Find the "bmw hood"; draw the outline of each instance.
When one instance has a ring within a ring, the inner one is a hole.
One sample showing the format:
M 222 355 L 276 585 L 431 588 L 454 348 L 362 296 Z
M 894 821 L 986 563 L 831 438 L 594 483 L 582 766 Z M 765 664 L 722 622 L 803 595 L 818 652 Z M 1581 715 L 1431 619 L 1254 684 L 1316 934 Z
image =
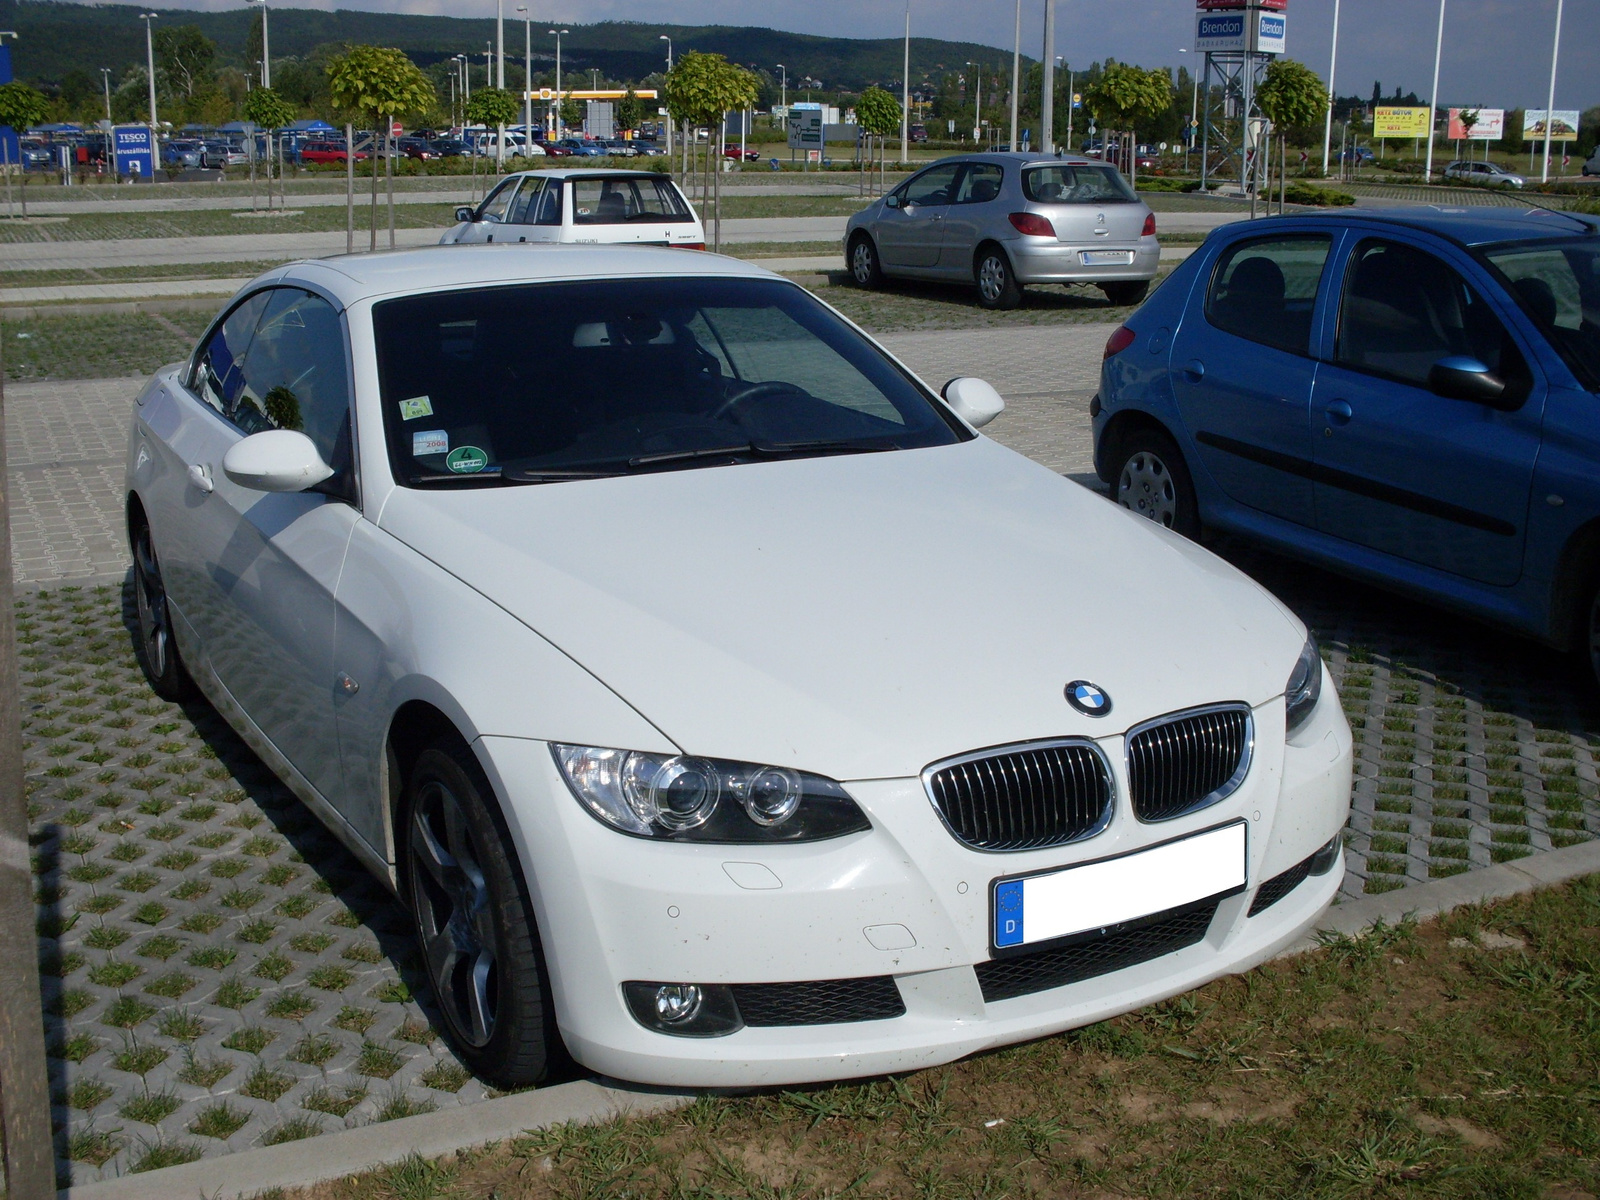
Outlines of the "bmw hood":
M 912 776 L 932 761 L 978 748 L 1045 737 L 1115 734 L 1153 716 L 1220 700 L 1260 704 L 1282 693 L 1306 634 L 1298 622 L 1265 591 L 1223 561 L 985 438 L 948 447 L 696 469 L 607 479 L 453 492 L 395 489 L 381 512 L 380 526 L 499 605 L 581 664 L 688 753 L 788 765 L 845 780 Z M 1066 688 L 1084 680 L 1110 697 L 1110 712 L 1089 717 L 1068 703 Z M 497 731 L 538 737 L 540 730 Z

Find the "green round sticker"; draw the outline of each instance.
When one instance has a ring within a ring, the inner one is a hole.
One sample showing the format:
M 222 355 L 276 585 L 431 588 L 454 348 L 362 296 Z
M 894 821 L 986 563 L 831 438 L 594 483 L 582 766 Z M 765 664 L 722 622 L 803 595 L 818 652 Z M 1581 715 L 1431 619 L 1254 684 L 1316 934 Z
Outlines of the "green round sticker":
M 488 464 L 487 454 L 479 448 L 474 446 L 460 446 L 448 454 L 445 461 L 448 469 L 456 473 L 480 473 Z

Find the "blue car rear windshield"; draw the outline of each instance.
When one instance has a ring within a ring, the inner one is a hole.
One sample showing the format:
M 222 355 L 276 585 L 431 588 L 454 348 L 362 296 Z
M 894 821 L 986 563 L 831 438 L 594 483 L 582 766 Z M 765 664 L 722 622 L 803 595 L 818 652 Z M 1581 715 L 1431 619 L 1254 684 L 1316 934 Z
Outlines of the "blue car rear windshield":
M 666 278 L 524 284 L 418 295 L 375 304 L 373 316 L 386 437 L 395 480 L 410 487 L 562 482 L 569 479 L 952 444 L 970 436 L 941 405 L 878 349 L 800 287 L 778 280 Z
M 1489 247 L 1481 253 L 1498 271 L 1524 311 L 1532 318 L 1586 389 L 1600 392 L 1600 237 L 1591 236 L 1568 240 L 1513 243 Z

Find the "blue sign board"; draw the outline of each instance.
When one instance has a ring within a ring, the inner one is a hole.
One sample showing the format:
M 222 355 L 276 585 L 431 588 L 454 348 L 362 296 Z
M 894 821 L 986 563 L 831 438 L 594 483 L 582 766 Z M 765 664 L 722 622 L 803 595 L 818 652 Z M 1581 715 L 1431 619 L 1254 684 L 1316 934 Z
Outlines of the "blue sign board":
M 14 165 L 20 162 L 20 148 L 18 132 L 9 126 L 0 126 L 0 139 L 4 144 L 4 161 Z M 13 73 L 11 55 L 11 47 L 0 41 L 0 85 L 13 82 Z
M 136 126 L 116 126 L 113 131 L 116 173 L 120 176 L 132 176 L 138 179 L 149 180 L 153 179 L 154 165 L 149 127 L 140 125 Z

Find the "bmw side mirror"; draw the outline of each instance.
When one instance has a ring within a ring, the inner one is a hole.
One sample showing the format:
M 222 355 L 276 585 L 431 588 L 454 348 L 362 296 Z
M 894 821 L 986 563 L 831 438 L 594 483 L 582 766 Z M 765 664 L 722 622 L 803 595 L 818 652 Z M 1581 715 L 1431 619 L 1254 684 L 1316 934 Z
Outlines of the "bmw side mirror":
M 884 205 L 888 208 L 897 208 L 901 206 L 900 198 L 896 195 L 892 194 L 884 198 Z
M 324 482 L 334 475 L 333 468 L 323 461 L 313 442 L 302 432 L 277 428 L 251 435 L 234 444 L 224 455 L 222 466 L 227 478 L 240 487 L 263 492 L 291 493 L 304 491 Z
M 1482 404 L 1503 409 L 1507 391 L 1506 384 L 1479 360 L 1465 356 L 1452 356 L 1437 361 L 1431 366 L 1428 378 L 1429 389 L 1436 395 L 1446 398 Z
M 974 428 L 982 427 L 992 421 L 1004 408 L 1004 401 L 998 392 L 986 381 L 971 377 L 959 377 L 949 381 L 942 390 L 943 397 L 957 415 Z
M 470 223 L 474 221 L 475 217 L 475 210 L 467 206 L 460 206 L 455 209 L 455 217 L 457 222 L 462 223 Z

